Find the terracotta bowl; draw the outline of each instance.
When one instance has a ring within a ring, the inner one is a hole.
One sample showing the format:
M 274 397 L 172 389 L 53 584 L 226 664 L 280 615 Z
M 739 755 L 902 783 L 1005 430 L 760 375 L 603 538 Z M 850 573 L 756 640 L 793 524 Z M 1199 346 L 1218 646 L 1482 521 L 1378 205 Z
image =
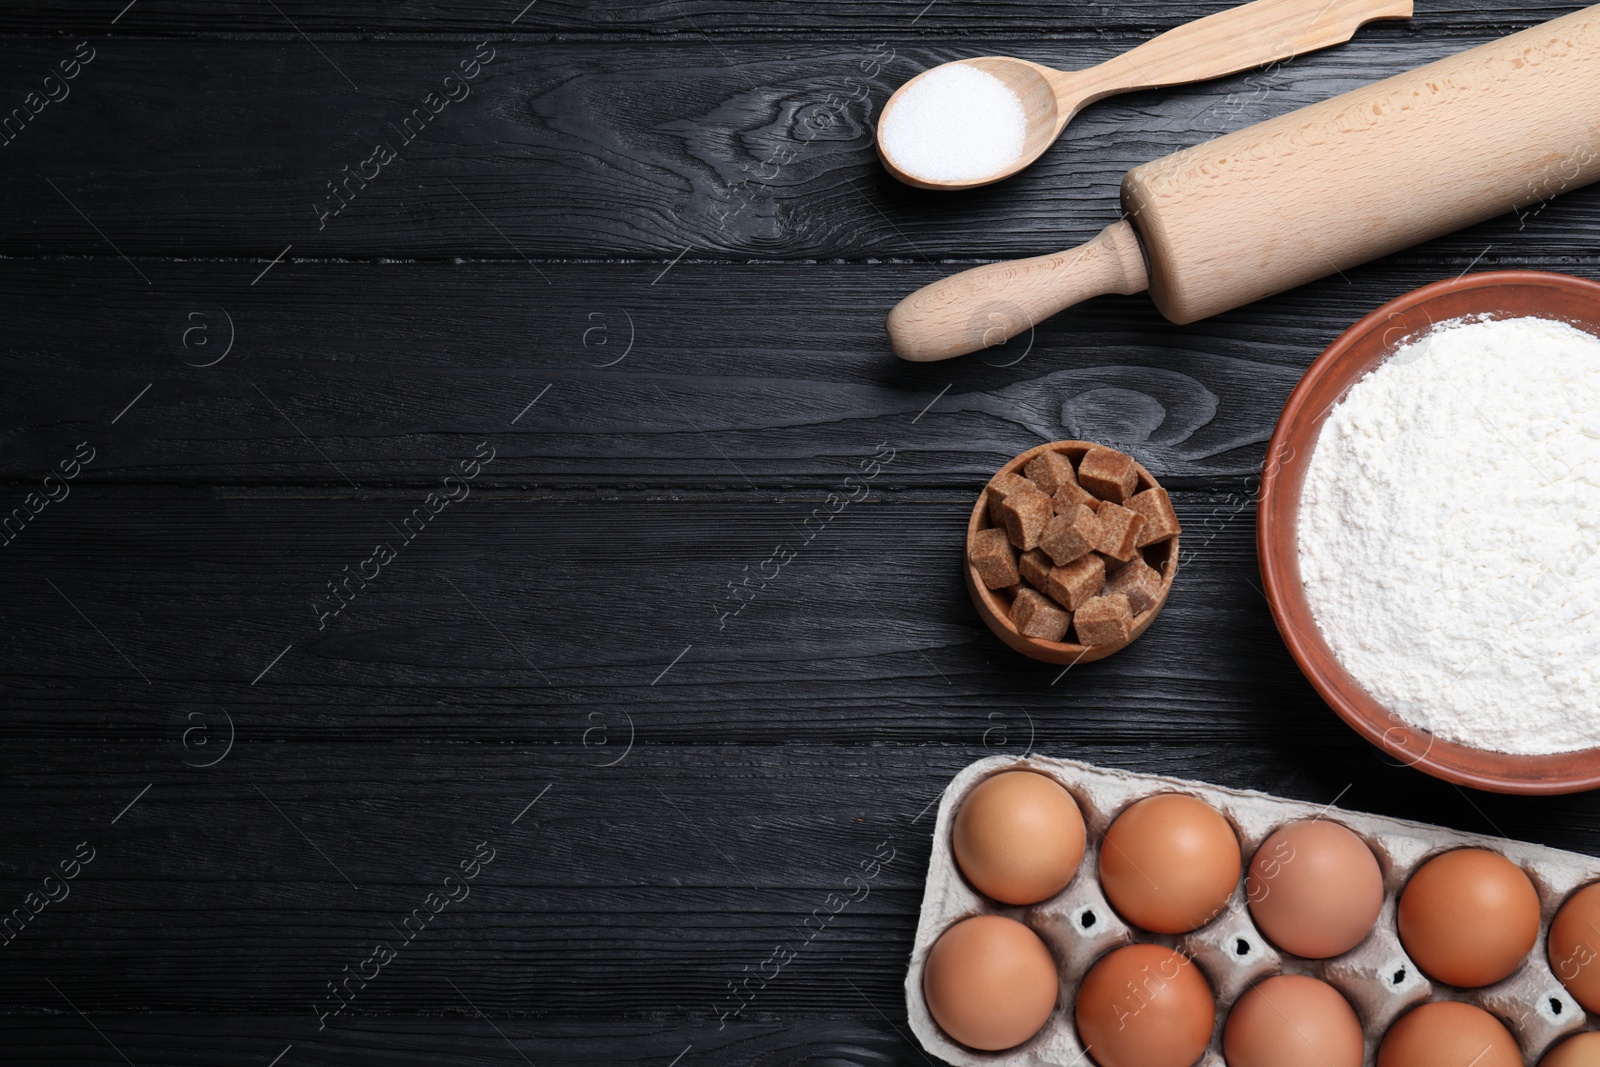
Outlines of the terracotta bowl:
M 1321 635 L 1307 600 L 1299 567 L 1297 513 L 1309 459 L 1330 409 L 1362 378 L 1402 344 L 1441 322 L 1472 316 L 1495 318 L 1534 316 L 1561 320 L 1600 336 L 1600 282 L 1528 270 L 1473 275 L 1424 287 L 1383 306 L 1346 331 L 1313 365 L 1288 400 L 1269 447 L 1267 468 L 1263 473 L 1258 520 L 1258 548 L 1265 593 L 1280 633 L 1296 662 L 1318 692 L 1351 727 L 1396 760 L 1451 782 L 1495 792 L 1525 794 L 1561 794 L 1600 788 L 1600 749 L 1543 756 L 1512 755 L 1461 746 L 1409 725 L 1381 705 L 1346 673 Z
M 1049 642 L 1023 636 L 1009 619 L 1012 597 L 1005 592 L 986 589 L 968 558 L 969 552 L 963 552 L 964 573 L 969 594 L 980 615 L 991 630 L 1013 649 L 1034 659 L 1053 664 L 1067 665 L 1097 661 L 1118 652 L 1139 638 L 1151 625 L 1166 603 L 1178 569 L 1180 535 L 1139 550 L 1147 563 L 1162 575 L 1163 581 L 1157 603 L 1137 618 L 1128 641 L 1097 646 Z M 1007 474 L 1020 474 L 1025 464 L 1044 451 L 1056 451 L 1066 454 L 1077 464 L 1088 451 L 1098 446 L 1087 442 L 1067 441 L 1046 444 L 1027 451 L 996 472 L 995 479 Z M 969 547 L 975 534 L 993 526 L 989 514 L 989 494 L 987 486 L 977 500 L 968 524 L 967 543 Z M 1138 492 L 1160 486 L 1143 466 L 1135 463 L 1139 477 Z

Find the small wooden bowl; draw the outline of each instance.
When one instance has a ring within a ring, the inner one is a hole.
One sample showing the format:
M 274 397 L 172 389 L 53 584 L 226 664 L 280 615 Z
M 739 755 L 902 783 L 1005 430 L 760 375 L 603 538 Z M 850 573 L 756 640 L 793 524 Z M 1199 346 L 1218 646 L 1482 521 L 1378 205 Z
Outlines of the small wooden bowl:
M 1013 649 L 1031 658 L 1052 664 L 1065 665 L 1092 662 L 1106 658 L 1133 643 L 1149 628 L 1166 603 L 1178 568 L 1180 536 L 1139 549 L 1145 561 L 1162 575 L 1163 581 L 1157 603 L 1137 618 L 1128 641 L 1097 646 L 1049 642 L 1023 636 L 1009 619 L 1012 598 L 1004 591 L 988 590 L 979 578 L 969 558 L 972 539 L 979 532 L 992 527 L 988 504 L 988 486 L 980 494 L 969 520 L 964 565 L 966 585 L 977 611 L 991 630 Z M 1066 454 L 1076 463 L 1096 445 L 1075 440 L 1041 445 L 1022 454 L 1004 466 L 993 478 L 1021 473 L 1023 467 L 1036 456 L 1048 450 Z M 1139 479 L 1138 492 L 1160 486 L 1143 466 L 1136 463 Z
M 1564 321 L 1600 336 L 1600 282 L 1530 270 L 1478 274 L 1425 286 L 1380 308 L 1343 333 L 1312 366 L 1288 400 L 1270 444 L 1259 503 L 1258 549 L 1265 594 L 1278 628 L 1293 658 L 1318 692 L 1348 725 L 1396 760 L 1448 781 L 1492 792 L 1538 795 L 1573 793 L 1600 787 L 1600 749 L 1541 756 L 1516 755 L 1471 748 L 1445 740 L 1408 724 L 1376 701 L 1345 671 L 1322 636 L 1307 599 L 1299 566 L 1298 509 L 1310 457 L 1331 408 L 1360 380 L 1409 339 L 1442 322 L 1474 316 L 1501 318 L 1534 316 Z

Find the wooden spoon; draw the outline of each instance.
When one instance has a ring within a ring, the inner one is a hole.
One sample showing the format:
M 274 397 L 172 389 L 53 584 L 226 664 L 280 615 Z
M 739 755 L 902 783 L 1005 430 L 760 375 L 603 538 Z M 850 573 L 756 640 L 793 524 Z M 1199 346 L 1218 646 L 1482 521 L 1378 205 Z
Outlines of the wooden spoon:
M 1061 71 L 1022 59 L 994 56 L 955 61 L 996 76 L 1022 100 L 1028 124 L 1021 155 L 1013 164 L 985 178 L 953 180 L 925 180 L 903 170 L 883 149 L 882 126 L 904 93 L 931 70 L 912 78 L 888 100 L 879 118 L 879 155 L 890 174 L 908 185 L 934 190 L 968 189 L 998 182 L 1029 166 L 1058 138 L 1069 121 L 1088 105 L 1115 94 L 1214 79 L 1346 42 L 1366 23 L 1382 19 L 1407 19 L 1413 15 L 1413 0 L 1259 0 L 1180 26 L 1102 64 L 1080 71 Z

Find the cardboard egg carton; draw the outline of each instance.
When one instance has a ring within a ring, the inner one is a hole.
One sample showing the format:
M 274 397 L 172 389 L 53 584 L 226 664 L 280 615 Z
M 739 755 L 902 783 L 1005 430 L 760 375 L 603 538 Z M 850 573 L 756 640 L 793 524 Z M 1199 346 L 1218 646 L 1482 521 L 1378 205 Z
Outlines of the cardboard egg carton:
M 1600 879 L 1600 860 L 1550 848 L 1177 779 L 1094 767 L 1076 762 L 1034 756 L 986 758 L 965 768 L 946 788 L 939 807 L 925 892 L 905 987 L 910 1024 L 926 1051 L 960 1067 L 1093 1067 L 1076 1033 L 1073 1011 L 1078 984 L 1091 965 L 1110 950 L 1132 942 L 1163 944 L 1191 956 L 1207 978 L 1217 998 L 1217 1026 L 1199 1067 L 1224 1067 L 1220 1034 L 1232 1005 L 1254 982 L 1279 973 L 1310 975 L 1337 987 L 1354 1006 L 1366 1033 L 1366 1064 L 1374 1064 L 1378 1042 L 1400 1014 L 1428 1000 L 1460 1000 L 1486 1009 L 1510 1029 L 1531 1067 L 1560 1039 L 1595 1025 L 1557 979 L 1547 962 L 1546 937 L 1553 914 L 1574 890 Z M 1346 826 L 1370 845 L 1383 871 L 1386 899 L 1372 934 L 1351 952 L 1328 960 L 1305 960 L 1276 950 L 1252 922 L 1242 878 L 1228 907 L 1212 922 L 1189 935 L 1167 936 L 1130 928 L 1109 905 L 1098 883 L 1098 846 L 1115 816 L 1136 800 L 1162 793 L 1184 793 L 1210 804 L 1226 817 L 1239 837 L 1245 868 L 1268 835 L 1288 823 L 1319 818 Z M 1505 856 L 1529 874 L 1542 900 L 1540 936 L 1533 952 L 1510 978 L 1482 989 L 1463 990 L 1431 982 L 1405 952 L 1396 933 L 1396 897 L 1416 868 L 1437 854 L 1462 847 L 1481 847 Z M 980 914 L 999 914 L 1024 922 L 1045 940 L 1059 964 L 1061 992 L 1057 1010 L 1040 1033 L 1019 1047 L 999 1053 L 974 1051 L 947 1038 L 932 1019 L 922 995 L 923 967 L 932 944 L 954 922 Z M 951 828 L 956 811 L 973 786 L 997 772 L 1021 769 L 1039 771 L 1061 784 L 1077 801 L 1086 823 L 1088 846 L 1080 871 L 1066 889 L 1046 902 L 1028 907 L 1002 906 L 978 894 L 961 875 L 951 851 Z

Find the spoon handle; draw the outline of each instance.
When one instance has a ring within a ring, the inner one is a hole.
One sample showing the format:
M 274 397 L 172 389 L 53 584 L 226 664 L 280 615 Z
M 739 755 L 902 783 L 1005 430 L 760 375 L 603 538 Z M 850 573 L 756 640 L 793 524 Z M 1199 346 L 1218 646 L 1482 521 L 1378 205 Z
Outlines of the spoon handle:
M 940 280 L 908 296 L 889 314 L 887 326 L 893 349 L 900 358 L 915 362 L 940 361 L 998 345 L 1076 303 L 1110 293 L 1129 295 L 1147 290 L 1149 282 L 1143 251 L 1133 227 L 1125 221 L 1114 224 L 1083 246 L 1048 256 L 983 266 Z
M 1171 30 L 1093 69 L 1095 90 L 1085 103 L 1116 93 L 1211 80 L 1346 42 L 1366 23 L 1381 19 L 1407 19 L 1413 15 L 1413 0 L 1257 0 Z

